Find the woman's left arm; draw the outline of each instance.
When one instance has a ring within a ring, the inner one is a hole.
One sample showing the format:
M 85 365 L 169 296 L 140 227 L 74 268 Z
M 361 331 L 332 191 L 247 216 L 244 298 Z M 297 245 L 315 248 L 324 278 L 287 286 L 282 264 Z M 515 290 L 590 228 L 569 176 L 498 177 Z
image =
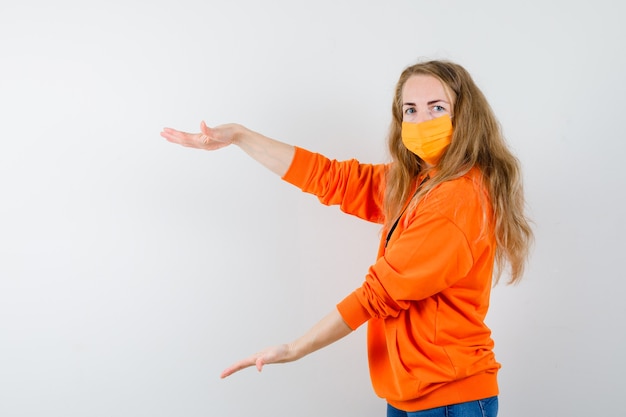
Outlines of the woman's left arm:
M 274 346 L 265 349 L 233 364 L 222 372 L 221 378 L 225 378 L 236 372 L 251 366 L 256 366 L 259 372 L 262 370 L 263 366 L 267 364 L 292 362 L 333 343 L 351 333 L 352 329 L 346 324 L 339 312 L 335 309 L 302 336 L 291 343 Z

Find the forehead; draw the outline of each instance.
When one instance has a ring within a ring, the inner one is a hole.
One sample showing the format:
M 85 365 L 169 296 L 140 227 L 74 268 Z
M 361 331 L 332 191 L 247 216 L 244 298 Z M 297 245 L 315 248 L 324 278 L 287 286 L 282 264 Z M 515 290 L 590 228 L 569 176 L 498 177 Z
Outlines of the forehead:
M 433 76 L 424 74 L 417 74 L 409 77 L 403 86 L 402 93 L 403 102 L 411 101 L 412 102 L 425 100 L 426 101 L 431 101 L 436 99 L 450 101 L 450 96 L 447 90 L 439 79 Z

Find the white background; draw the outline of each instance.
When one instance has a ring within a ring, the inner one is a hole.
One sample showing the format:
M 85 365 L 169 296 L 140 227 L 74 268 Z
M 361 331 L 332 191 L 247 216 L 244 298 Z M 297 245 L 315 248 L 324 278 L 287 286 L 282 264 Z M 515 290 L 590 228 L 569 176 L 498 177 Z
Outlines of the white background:
M 489 318 L 500 363 L 500 417 L 618 415 L 622 409 L 626 351 L 624 248 L 625 225 L 624 120 L 626 85 L 624 6 L 619 1 L 340 1 L 137 1 L 1 0 L 0 17 L 0 417 L 149 416 L 384 416 L 386 403 L 372 393 L 366 363 L 365 326 L 347 338 L 294 364 L 269 366 L 260 374 L 250 369 L 220 381 L 219 372 L 234 361 L 268 345 L 293 340 L 322 317 L 361 282 L 376 253 L 379 227 L 351 218 L 284 183 L 234 148 L 211 153 L 172 146 L 158 135 L 164 125 L 195 132 L 203 119 L 210 125 L 236 121 L 265 134 L 339 159 L 355 157 L 367 163 L 388 161 L 385 144 L 393 87 L 403 68 L 423 58 L 447 58 L 466 66 L 493 106 L 511 146 L 523 163 L 529 212 L 535 224 L 536 242 L 524 282 L 517 286 L 500 285 L 494 290 Z

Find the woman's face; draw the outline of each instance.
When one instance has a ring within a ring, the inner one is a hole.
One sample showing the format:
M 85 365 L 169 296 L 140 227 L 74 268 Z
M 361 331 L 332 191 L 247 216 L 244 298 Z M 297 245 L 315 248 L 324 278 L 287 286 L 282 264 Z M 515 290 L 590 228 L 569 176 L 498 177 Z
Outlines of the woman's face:
M 453 105 L 451 97 L 447 90 L 438 78 L 428 75 L 421 74 L 411 76 L 405 83 L 402 90 L 402 102 L 403 122 L 418 123 L 446 115 L 452 116 L 452 109 Z

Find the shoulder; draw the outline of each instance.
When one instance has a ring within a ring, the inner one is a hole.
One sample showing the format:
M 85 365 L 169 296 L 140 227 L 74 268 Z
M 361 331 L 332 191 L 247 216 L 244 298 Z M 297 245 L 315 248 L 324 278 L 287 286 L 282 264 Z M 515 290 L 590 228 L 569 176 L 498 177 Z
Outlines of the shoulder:
M 466 221 L 468 216 L 473 217 L 477 215 L 483 216 L 490 211 L 490 201 L 483 180 L 482 175 L 479 169 L 474 168 L 460 177 L 445 181 L 437 185 L 425 195 L 419 204 L 424 211 L 434 211 L 448 218 L 456 223 Z
M 478 168 L 474 168 L 460 177 L 444 181 L 436 186 L 430 191 L 429 196 L 439 200 L 462 200 L 473 195 L 479 196 L 481 194 L 485 193 L 485 188 L 481 172 Z

